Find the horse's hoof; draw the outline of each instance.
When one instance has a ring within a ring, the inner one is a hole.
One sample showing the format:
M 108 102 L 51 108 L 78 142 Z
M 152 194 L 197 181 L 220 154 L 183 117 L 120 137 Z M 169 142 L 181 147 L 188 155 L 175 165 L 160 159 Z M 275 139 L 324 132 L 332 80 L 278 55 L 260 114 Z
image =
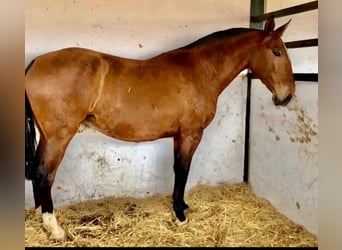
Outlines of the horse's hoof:
M 186 218 L 185 219 L 184 221 L 180 221 L 175 212 L 174 210 L 173 213 L 173 214 L 175 217 L 176 218 L 175 223 L 178 227 L 180 227 L 186 224 L 187 224 L 188 220 L 187 217 L 184 216 L 184 214 L 182 215 Z
M 181 222 L 177 217 L 175 223 L 178 227 L 180 227 L 188 223 L 188 219 L 187 218 L 183 221 Z
M 66 235 L 64 231 L 65 230 L 60 229 L 62 228 L 57 228 L 59 229 L 54 230 L 51 234 L 49 238 L 52 240 L 56 240 L 59 241 L 64 240 Z

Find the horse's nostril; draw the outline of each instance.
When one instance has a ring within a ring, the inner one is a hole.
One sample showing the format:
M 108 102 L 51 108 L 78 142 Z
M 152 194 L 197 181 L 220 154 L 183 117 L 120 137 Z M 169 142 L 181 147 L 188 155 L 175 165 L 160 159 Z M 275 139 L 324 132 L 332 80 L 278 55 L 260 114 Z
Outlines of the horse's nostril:
M 274 94 L 273 98 L 272 98 L 275 105 L 279 105 L 280 103 L 280 102 L 277 96 L 275 95 Z
M 289 94 L 286 99 L 286 103 L 290 102 L 291 98 L 292 100 L 292 96 L 293 95 Z
M 290 93 L 286 98 L 281 104 L 281 105 L 285 105 L 284 106 L 288 104 L 292 98 L 292 96 Z

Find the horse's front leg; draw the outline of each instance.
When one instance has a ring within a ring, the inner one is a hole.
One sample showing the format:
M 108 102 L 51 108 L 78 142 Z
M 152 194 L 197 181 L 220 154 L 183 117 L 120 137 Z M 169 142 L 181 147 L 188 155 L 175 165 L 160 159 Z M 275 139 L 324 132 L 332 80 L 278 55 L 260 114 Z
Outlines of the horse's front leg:
M 188 205 L 184 201 L 184 196 L 185 188 L 188 176 L 191 163 L 192 157 L 200 141 L 202 136 L 202 132 L 198 133 L 182 134 L 178 137 L 174 137 L 174 168 L 175 178 L 173 196 L 173 207 L 176 217 L 176 225 L 180 226 L 187 223 L 187 218 L 185 217 L 184 210 L 188 208 Z

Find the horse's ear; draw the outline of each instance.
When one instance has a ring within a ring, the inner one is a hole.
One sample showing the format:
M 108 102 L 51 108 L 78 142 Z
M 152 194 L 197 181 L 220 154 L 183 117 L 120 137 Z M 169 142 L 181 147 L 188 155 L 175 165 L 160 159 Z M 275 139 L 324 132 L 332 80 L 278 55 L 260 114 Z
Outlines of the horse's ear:
M 291 21 L 291 18 L 287 23 L 276 29 L 275 32 L 276 32 L 280 35 L 278 36 L 282 36 L 288 25 Z
M 274 17 L 273 15 L 271 16 L 267 19 L 265 24 L 264 26 L 264 30 L 266 34 L 268 34 L 273 31 L 275 27 Z

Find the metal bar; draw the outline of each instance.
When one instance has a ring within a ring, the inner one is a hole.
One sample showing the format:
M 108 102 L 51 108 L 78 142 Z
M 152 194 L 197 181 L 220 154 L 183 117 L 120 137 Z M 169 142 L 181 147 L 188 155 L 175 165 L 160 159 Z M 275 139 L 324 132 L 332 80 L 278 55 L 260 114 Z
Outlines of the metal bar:
M 287 42 L 285 44 L 287 48 L 296 48 L 309 47 L 318 46 L 318 39 L 316 38 L 317 39 L 312 39 L 302 40 Z
M 251 6 L 250 13 L 251 17 L 255 15 L 261 15 L 264 13 L 265 9 L 265 7 L 264 0 L 251 0 Z M 250 18 L 250 28 L 261 29 L 263 28 L 263 23 L 260 21 L 252 21 Z
M 318 82 L 318 73 L 294 73 L 295 82 L 296 81 L 303 81 L 314 82 Z
M 314 82 L 318 82 L 318 73 L 293 73 L 295 81 L 303 81 Z M 254 79 L 258 79 L 259 78 L 252 73 L 248 73 L 248 78 Z
M 248 72 L 247 83 L 246 104 L 245 125 L 245 131 L 244 152 L 244 160 L 243 181 L 248 184 L 249 178 L 249 154 L 250 132 L 250 120 L 251 98 L 251 90 L 252 78 L 251 78 L 249 73 Z M 265 5 L 265 1 L 263 0 L 251 0 L 250 14 L 251 16 L 256 15 L 260 15 L 264 13 Z M 261 22 L 254 22 L 250 21 L 250 26 L 251 28 L 262 29 L 263 27 L 263 23 Z
M 249 154 L 250 134 L 250 120 L 251 100 L 251 87 L 252 79 L 251 77 L 247 77 L 247 88 L 246 103 L 246 107 L 245 126 L 245 134 L 244 153 L 244 164 L 243 181 L 247 183 L 248 183 L 249 177 Z
M 318 9 L 318 1 L 313 1 L 307 3 L 286 8 L 280 10 L 267 13 L 260 15 L 251 15 L 250 19 L 252 23 L 253 22 L 261 22 L 265 20 L 269 17 L 273 15 L 275 18 L 278 17 L 286 16 L 290 15 L 304 12 L 312 10 Z

